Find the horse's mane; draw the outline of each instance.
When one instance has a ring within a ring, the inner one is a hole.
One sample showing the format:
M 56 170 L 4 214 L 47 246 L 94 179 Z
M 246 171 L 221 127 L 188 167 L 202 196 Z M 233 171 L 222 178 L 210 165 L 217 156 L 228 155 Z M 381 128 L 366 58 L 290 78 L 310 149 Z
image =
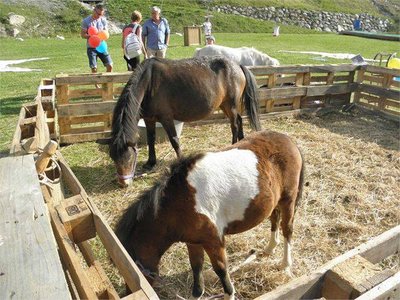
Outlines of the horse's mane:
M 110 156 L 114 161 L 119 158 L 126 150 L 129 144 L 135 144 L 138 138 L 138 123 L 140 116 L 142 99 L 138 99 L 137 95 L 137 91 L 139 87 L 139 83 L 143 84 L 141 80 L 145 71 L 149 69 L 149 64 L 147 59 L 145 62 L 139 65 L 126 84 L 115 106 L 113 114 L 111 138 L 110 151 Z
M 186 178 L 188 172 L 196 161 L 201 158 L 205 154 L 197 153 L 177 160 L 167 169 L 159 180 L 150 188 L 139 195 L 138 199 L 129 206 L 125 211 L 118 222 L 115 231 L 122 244 L 126 247 L 130 241 L 132 232 L 139 222 L 145 218 L 148 220 L 154 220 L 157 216 L 160 209 L 165 201 L 169 201 L 164 196 L 166 190 L 170 184 L 183 187 L 186 183 Z

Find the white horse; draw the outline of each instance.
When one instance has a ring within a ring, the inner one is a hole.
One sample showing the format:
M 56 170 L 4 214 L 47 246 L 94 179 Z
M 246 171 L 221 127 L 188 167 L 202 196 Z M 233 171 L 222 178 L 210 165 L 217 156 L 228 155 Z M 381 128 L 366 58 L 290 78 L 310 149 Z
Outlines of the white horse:
M 245 47 L 237 48 L 233 48 L 217 45 L 208 45 L 202 48 L 197 48 L 195 51 L 194 57 L 208 56 L 212 56 L 219 55 L 224 56 L 233 61 L 241 65 L 248 66 L 279 66 L 280 64 L 278 60 L 269 56 L 266 54 L 259 51 L 254 48 Z

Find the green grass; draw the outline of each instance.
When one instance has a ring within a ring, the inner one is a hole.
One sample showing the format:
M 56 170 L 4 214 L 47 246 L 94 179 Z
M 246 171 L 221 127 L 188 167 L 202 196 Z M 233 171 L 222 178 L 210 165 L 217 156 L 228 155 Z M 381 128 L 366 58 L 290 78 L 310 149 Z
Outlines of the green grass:
M 156 1 L 150 0 L 136 1 L 126 0 L 105 1 L 108 16 L 110 20 L 126 23 L 130 22 L 130 16 L 134 9 L 141 11 L 144 19 L 148 18 L 150 7 L 156 4 L 162 8 L 162 15 L 169 20 L 171 28 L 174 32 L 181 32 L 184 26 L 203 23 L 205 15 L 212 14 L 213 30 L 217 32 L 248 32 L 257 33 L 270 32 L 272 27 L 271 22 L 266 22 L 259 20 L 253 20 L 237 16 L 223 14 L 216 11 L 212 11 L 205 1 L 185 0 Z M 20 35 L 24 37 L 41 36 L 55 36 L 56 34 L 71 35 L 79 32 L 82 18 L 90 13 L 75 1 L 65 0 L 66 9 L 54 8 L 51 13 L 45 12 L 34 6 L 13 5 L 0 3 L 0 22 L 10 29 L 7 23 L 7 15 L 11 12 L 25 16 L 26 21 Z M 372 4 L 372 0 L 355 0 L 351 1 L 343 0 L 256 0 L 244 1 L 236 0 L 222 1 L 214 0 L 212 5 L 227 4 L 239 6 L 271 6 L 305 10 L 339 12 L 355 14 L 368 12 L 369 14 L 378 16 L 382 18 L 388 18 L 378 11 L 377 7 Z M 395 0 L 385 2 L 389 14 L 398 19 L 398 11 L 396 11 Z M 289 33 L 306 33 L 306 30 L 288 26 Z
M 1 39 L 2 47 L 0 54 L 0 60 L 9 60 L 48 57 L 48 60 L 28 62 L 17 66 L 42 70 L 37 72 L 10 72 L 0 73 L 0 85 L 2 89 L 0 96 L 0 152 L 8 152 L 21 106 L 25 102 L 33 102 L 41 78 L 54 78 L 56 74 L 65 73 L 71 74 L 76 73 L 89 72 L 84 41 L 76 35 L 64 40 L 37 38 L 27 39 L 23 42 L 12 39 Z M 226 46 L 235 47 L 245 46 L 254 47 L 280 60 L 281 64 L 314 64 L 337 63 L 350 63 L 346 60 L 328 59 L 324 61 L 317 60 L 316 56 L 303 54 L 297 54 L 281 52 L 281 50 L 304 51 L 316 51 L 336 53 L 347 53 L 360 54 L 366 58 L 373 58 L 376 53 L 381 52 L 393 53 L 398 51 L 398 42 L 393 42 L 330 34 L 282 34 L 277 38 L 272 37 L 272 31 L 263 34 L 255 33 L 240 34 L 226 33 L 216 33 L 216 38 L 218 43 Z M 167 55 L 170 59 L 175 59 L 192 56 L 196 46 L 183 47 L 183 37 L 173 34 L 171 40 L 171 46 L 168 51 Z M 108 41 L 110 52 L 114 61 L 114 71 L 119 72 L 127 70 L 121 54 L 120 41 L 120 35 L 112 35 Z M 101 65 L 98 71 L 105 71 Z

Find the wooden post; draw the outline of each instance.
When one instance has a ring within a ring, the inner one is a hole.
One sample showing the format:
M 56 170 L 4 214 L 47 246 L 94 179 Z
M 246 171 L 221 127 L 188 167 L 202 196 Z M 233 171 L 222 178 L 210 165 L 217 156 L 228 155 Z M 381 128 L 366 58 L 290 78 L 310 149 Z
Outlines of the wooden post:
M 327 272 L 322 290 L 322 296 L 326 299 L 354 299 L 388 278 L 394 274 L 394 270 L 389 270 L 383 271 L 378 267 L 359 255 L 357 255 L 335 266 Z
M 50 140 L 52 141 L 49 141 L 45 148 L 44 148 L 42 153 L 41 153 L 36 161 L 35 165 L 37 170 L 38 174 L 40 174 L 44 171 L 48 164 L 50 160 L 52 155 L 56 152 L 58 146 L 57 142 Z
M 365 69 L 359 69 L 357 73 L 357 77 L 356 81 L 358 84 L 362 84 L 364 77 Z M 355 103 L 359 103 L 361 98 L 361 93 L 360 91 L 356 91 L 355 93 L 354 91 L 354 95 L 353 102 Z

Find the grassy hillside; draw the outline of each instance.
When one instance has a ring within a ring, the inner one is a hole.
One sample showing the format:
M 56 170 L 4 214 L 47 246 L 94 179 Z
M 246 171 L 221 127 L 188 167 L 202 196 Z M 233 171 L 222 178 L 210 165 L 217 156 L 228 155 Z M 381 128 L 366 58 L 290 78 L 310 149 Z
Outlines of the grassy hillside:
M 251 32 L 255 33 L 272 32 L 273 23 L 269 22 L 219 13 L 210 9 L 214 5 L 230 4 L 240 6 L 269 6 L 295 8 L 309 10 L 354 13 L 363 13 L 367 12 L 373 15 L 384 17 L 383 13 L 393 16 L 399 16 L 397 0 L 388 0 L 384 2 L 377 0 L 355 0 L 351 1 L 343 0 L 251 0 L 247 1 L 235 0 L 226 1 L 218 0 L 171 0 L 167 1 L 135 0 L 105 0 L 109 20 L 124 23 L 129 22 L 131 12 L 136 9 L 143 13 L 144 18 L 149 17 L 149 8 L 154 5 L 161 6 L 163 14 L 170 22 L 171 27 L 174 32 L 181 32 L 183 27 L 203 23 L 205 14 L 212 13 L 214 32 Z M 21 0 L 5 0 L 0 3 L 0 21 L 7 29 L 7 15 L 11 12 L 25 16 L 27 20 L 22 29 L 20 35 L 24 37 L 33 36 L 53 36 L 57 34 L 71 35 L 79 33 L 81 19 L 90 13 L 75 0 L 55 0 L 49 1 L 39 0 L 35 1 Z M 313 32 L 292 26 L 281 26 L 281 33 L 308 33 Z M 380 6 L 374 5 L 374 1 L 380 3 Z

